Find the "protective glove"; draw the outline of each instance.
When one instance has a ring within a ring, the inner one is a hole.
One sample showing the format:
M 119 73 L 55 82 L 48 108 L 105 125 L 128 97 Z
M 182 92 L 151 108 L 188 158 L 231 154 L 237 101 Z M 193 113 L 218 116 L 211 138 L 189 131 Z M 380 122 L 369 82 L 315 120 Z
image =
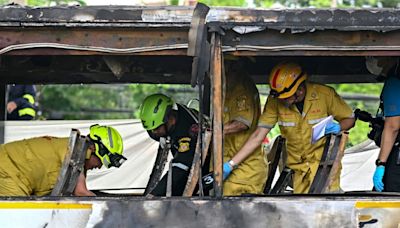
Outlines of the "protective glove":
M 373 183 L 375 188 L 378 192 L 382 192 L 384 188 L 383 179 L 384 174 L 385 170 L 385 167 L 381 165 L 379 166 L 377 166 L 375 172 L 373 176 Z
M 334 122 L 327 124 L 325 128 L 325 135 L 328 134 L 332 133 L 337 134 L 341 131 L 340 125 L 337 123 Z
M 223 180 L 224 180 L 229 176 L 232 171 L 232 166 L 227 162 L 226 161 L 223 165 Z

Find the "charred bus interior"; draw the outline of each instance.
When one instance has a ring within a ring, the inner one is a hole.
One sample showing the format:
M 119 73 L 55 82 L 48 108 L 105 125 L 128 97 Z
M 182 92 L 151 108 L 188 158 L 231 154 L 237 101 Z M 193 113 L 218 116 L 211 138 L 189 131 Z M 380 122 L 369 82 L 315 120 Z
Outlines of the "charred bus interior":
M 196 8 L 156 7 L 143 8 L 127 7 L 118 8 L 112 7 L 106 9 L 99 7 L 42 8 L 6 7 L 0 8 L 0 76 L 0 106 L 5 107 L 6 84 L 119 84 L 139 83 L 162 84 L 189 84 L 201 90 L 202 110 L 211 116 L 213 123 L 212 151 L 217 167 L 215 172 L 221 173 L 223 146 L 222 122 L 223 56 L 233 56 L 242 63 L 244 68 L 257 84 L 267 84 L 267 76 L 272 67 L 283 60 L 294 60 L 303 66 L 309 74 L 311 81 L 330 84 L 351 83 L 376 83 L 375 77 L 368 72 L 365 66 L 365 56 L 400 56 L 400 10 L 320 10 L 314 9 L 292 10 L 249 10 L 216 8 L 210 9 L 200 3 Z M 359 225 L 360 215 L 373 214 L 381 219 L 399 217 L 398 195 L 369 193 L 342 195 L 294 195 L 290 196 L 222 198 L 221 188 L 222 178 L 220 174 L 216 179 L 214 198 L 177 198 L 147 199 L 141 198 L 137 201 L 128 197 L 96 199 L 98 204 L 105 202 L 110 213 L 95 221 L 102 225 L 110 225 L 133 226 L 168 225 L 172 227 L 178 224 L 168 216 L 182 214 L 186 215 L 179 225 L 196 227 L 243 224 L 254 228 L 261 224 L 273 224 L 297 227 L 312 227 L 324 225 L 348 226 Z M 370 202 L 373 197 L 374 201 L 395 202 L 385 215 L 371 212 L 376 205 Z M 283 221 L 277 217 L 289 212 L 294 218 Z M 214 221 L 208 221 L 213 212 L 222 215 Z M 126 211 L 131 211 L 132 218 L 121 218 Z M 325 217 L 320 216 L 321 211 L 330 211 Z M 388 225 L 393 220 L 387 219 L 384 224 Z M 4 119 L 6 109 L 0 111 Z M 4 139 L 4 125 L 0 132 Z M 154 208 L 159 209 L 154 217 Z M 84 198 L 85 203 L 93 200 Z M 49 202 L 55 198 L 45 198 Z M 235 218 L 240 216 L 240 224 Z

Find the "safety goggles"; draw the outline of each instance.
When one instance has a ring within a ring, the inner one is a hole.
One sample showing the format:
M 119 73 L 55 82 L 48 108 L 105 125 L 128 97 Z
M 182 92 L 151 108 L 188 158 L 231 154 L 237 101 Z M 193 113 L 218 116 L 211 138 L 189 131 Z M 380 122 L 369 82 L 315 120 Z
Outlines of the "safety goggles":
M 282 91 L 279 92 L 273 89 L 271 89 L 269 94 L 270 94 L 272 97 L 277 98 L 282 94 L 289 92 L 290 92 L 299 80 L 304 74 L 304 72 L 301 72 L 299 75 L 293 82 L 289 87 L 285 87 Z

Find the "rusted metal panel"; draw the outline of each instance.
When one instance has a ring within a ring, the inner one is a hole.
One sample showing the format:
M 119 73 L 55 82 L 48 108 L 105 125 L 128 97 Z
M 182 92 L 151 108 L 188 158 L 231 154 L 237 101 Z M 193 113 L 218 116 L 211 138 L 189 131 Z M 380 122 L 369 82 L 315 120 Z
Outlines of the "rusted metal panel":
M 361 9 L 357 10 L 351 9 L 292 9 L 274 10 L 227 8 L 213 8 L 207 18 L 209 23 L 224 23 L 230 27 L 241 25 L 262 26 L 269 29 L 282 30 L 287 29 L 294 33 L 298 33 L 319 30 L 323 30 L 358 31 L 362 30 L 381 31 L 387 31 L 398 30 L 400 27 L 400 9 Z
M 384 33 L 380 33 L 372 31 L 336 31 L 332 30 L 326 31 L 317 31 L 310 33 L 303 33 L 293 34 L 289 32 L 284 33 L 273 30 L 269 30 L 246 34 L 239 34 L 229 29 L 223 39 L 224 52 L 233 52 L 234 55 L 247 55 L 260 56 L 264 55 L 277 56 L 293 55 L 298 56 L 355 56 L 378 55 L 400 55 L 400 31 L 393 31 Z
M 0 66 L 0 82 L 17 83 L 107 83 L 114 82 L 118 83 L 131 82 L 156 83 L 190 83 L 191 61 L 191 57 L 181 56 L 129 56 L 122 63 L 128 70 L 119 78 L 113 75 L 101 56 L 8 56 L 3 56 Z M 340 82 L 349 83 L 376 82 L 375 77 L 367 72 L 364 57 L 329 57 L 325 56 L 307 57 L 301 56 L 296 58 L 291 56 L 292 59 L 302 64 L 308 73 L 310 80 L 322 83 L 336 83 Z M 267 74 L 275 64 L 285 59 L 287 57 L 257 57 L 254 62 L 245 57 L 241 57 L 240 60 L 256 82 L 262 84 L 267 83 Z
M 79 55 L 84 56 L 89 56 L 98 55 L 102 56 L 106 53 L 95 51 L 89 51 L 81 50 L 83 51 L 75 50 L 69 50 L 61 48 L 56 49 L 48 48 L 25 48 L 27 49 L 15 50 L 3 55 L 24 56 L 62 56 L 60 55 L 69 56 L 75 56 Z M 186 56 L 186 49 L 173 49 L 171 50 L 149 51 L 137 52 L 133 52 L 128 55 L 145 56 Z M 107 53 L 107 55 L 127 55 L 125 54 L 111 53 Z
M 125 66 L 127 71 L 122 74 L 119 78 L 112 73 L 102 57 L 98 56 L 3 56 L 0 68 L 0 82 L 9 83 L 56 83 L 112 83 L 138 82 L 149 83 L 168 83 L 172 84 L 179 83 L 190 83 L 191 58 L 184 56 L 127 56 L 120 61 Z
M 99 24 L 112 23 L 141 22 L 152 23 L 159 26 L 167 25 L 170 26 L 176 23 L 179 27 L 180 23 L 190 22 L 191 13 L 194 9 L 191 7 L 182 7 L 166 6 L 154 7 L 148 6 L 144 7 L 140 6 L 113 6 L 88 6 L 87 7 L 71 6 L 43 7 L 36 7 L 6 6 L 0 7 L 0 21 L 4 22 L 31 23 L 56 23 L 60 23 L 61 26 L 63 22 L 74 23 L 97 23 Z
M 280 57 L 291 56 L 295 56 L 299 57 L 304 56 L 308 57 L 311 56 L 319 56 L 324 57 L 330 56 L 334 57 L 347 56 L 359 56 L 363 57 L 368 56 L 400 56 L 400 50 L 395 49 L 383 51 L 381 50 L 376 51 L 372 50 L 358 51 L 351 51 L 350 48 L 347 50 L 317 50 L 288 50 L 272 51 L 256 50 L 251 48 L 240 48 L 245 51 L 235 51 L 233 52 L 226 50 L 226 53 L 232 53 L 236 56 L 252 56 L 256 57 L 261 56 L 273 56 Z M 387 49 L 385 47 L 381 49 Z M 231 50 L 233 49 L 228 49 Z
M 149 195 L 156 187 L 160 181 L 162 177 L 162 175 L 168 160 L 168 156 L 170 152 L 171 145 L 171 141 L 170 138 L 166 138 L 162 137 L 161 139 L 160 137 L 160 142 L 156 157 L 149 180 L 145 189 L 144 196 L 149 196 Z M 169 169 L 169 173 L 173 171 Z
M 400 25 L 400 10 L 392 9 L 377 10 L 373 9 L 358 10 L 348 9 L 314 9 L 270 10 L 227 8 L 212 8 L 208 14 L 207 19 L 208 26 L 220 26 L 229 32 L 223 38 L 224 51 L 250 51 L 251 55 L 285 55 L 289 50 L 302 55 L 323 55 L 329 51 L 329 55 L 357 55 L 374 54 L 366 52 L 386 51 L 381 55 L 387 55 L 391 52 L 399 55 L 400 47 L 398 36 Z M 0 7 L 0 25 L 6 29 L 0 32 L 0 49 L 15 44 L 34 43 L 41 42 L 70 44 L 84 46 L 123 48 L 160 46 L 165 45 L 188 44 L 187 34 L 193 11 L 193 7 L 65 7 L 33 8 L 12 6 L 14 7 Z M 7 32 L 11 28 L 15 29 Z
M 323 153 L 318 165 L 318 168 L 312 182 L 308 192 L 310 194 L 316 194 L 327 193 L 326 188 L 329 187 L 328 177 L 330 177 L 331 171 L 336 159 L 337 159 L 337 155 L 339 150 L 339 143 L 340 145 L 342 135 L 329 134 L 327 135 Z
M 191 198 L 158 198 L 148 199 L 141 197 L 102 198 L 98 197 L 94 198 L 83 197 L 77 198 L 39 198 L 27 199 L 21 198 L 13 200 L 0 199 L 0 218 L 2 222 L 2 227 L 50 227 L 71 225 L 75 227 L 206 227 L 295 227 L 303 228 L 312 227 L 361 227 L 369 222 L 374 227 L 397 227 L 400 222 L 400 201 L 397 195 L 386 196 L 377 194 L 364 197 L 329 195 L 323 196 L 265 197 L 251 197 L 225 198 L 220 200 Z M 29 216 L 30 220 L 18 219 L 23 216 Z
M 57 178 L 57 181 L 50 195 L 53 196 L 69 196 L 73 195 L 74 190 L 77 184 L 79 175 L 85 172 L 84 170 L 86 154 L 88 146 L 89 146 L 88 139 L 83 136 L 81 136 L 79 130 L 75 129 L 72 129 L 70 134 L 68 146 L 68 152 L 66 155 L 61 167 L 61 170 Z
M 186 185 L 183 193 L 182 196 L 188 196 L 186 197 L 192 196 L 196 194 L 194 191 L 198 182 L 199 182 L 199 177 L 202 175 L 201 170 L 202 172 L 201 165 L 205 163 L 206 158 L 208 155 L 209 147 L 211 142 L 212 134 L 211 130 L 205 128 L 204 133 L 199 134 L 198 140 L 196 145 L 196 149 L 192 164 Z M 200 144 L 202 143 L 203 145 Z
M 285 160 L 286 146 L 286 139 L 284 138 L 280 135 L 278 135 L 273 144 L 267 155 L 267 160 L 270 161 L 268 168 L 268 175 L 266 183 L 263 191 L 265 195 L 266 194 L 270 194 L 270 193 L 272 189 L 272 184 L 277 170 L 279 165 L 282 169 L 286 164 L 285 165 L 286 158 Z
M 253 26 L 264 26 L 265 28 L 278 30 L 289 29 L 293 32 L 302 32 L 331 29 L 346 31 L 371 30 L 376 31 L 388 31 L 400 29 L 400 10 L 396 9 L 362 9 L 358 10 L 350 9 L 290 9 L 276 10 L 252 9 L 221 7 L 213 7 L 207 17 L 207 22 L 211 23 L 215 22 L 220 23 L 224 23 L 228 26 L 251 24 Z M 179 26 L 185 23 L 190 23 L 193 11 L 193 7 L 178 7 L 174 6 L 156 7 L 124 6 L 97 6 L 79 7 L 75 6 L 34 8 L 15 6 L 0 7 L 0 20 L 3 26 L 16 25 L 20 23 L 56 23 L 85 23 L 89 26 L 101 26 L 108 23 L 137 24 L 135 25 L 153 24 L 153 26 Z
M 392 9 L 377 10 L 373 9 L 358 10 L 348 9 L 316 9 L 270 10 L 227 8 L 212 8 L 208 14 L 207 19 L 208 26 L 220 26 L 228 32 L 223 38 L 224 51 L 230 51 L 237 55 L 301 55 L 305 56 L 314 55 L 353 55 L 357 56 L 366 55 L 400 55 L 400 46 L 398 37 L 400 25 L 400 10 Z M 0 7 L 0 26 L 5 28 L 0 33 L 0 49 L 10 45 L 30 43 L 57 43 L 74 45 L 86 47 L 106 47 L 119 49 L 141 47 L 155 48 L 161 52 L 160 46 L 170 45 L 168 53 L 149 52 L 150 50 L 138 50 L 124 53 L 131 54 L 143 53 L 150 54 L 184 54 L 173 51 L 183 48 L 187 48 L 188 32 L 193 11 L 192 7 L 66 7 L 33 8 L 12 6 L 14 7 Z M 64 54 L 93 54 L 93 50 L 83 50 L 78 53 L 76 49 L 65 49 Z M 122 54 L 125 52 L 115 50 L 114 54 Z M 184 47 L 176 47 L 176 44 L 187 45 Z M 100 54 L 107 51 L 97 49 Z M 61 54 L 59 48 L 55 54 Z M 34 54 L 38 54 L 37 50 L 33 50 Z
M 187 55 L 193 57 L 191 83 L 192 87 L 203 84 L 204 78 L 209 71 L 210 57 L 209 59 L 210 51 L 210 46 L 207 39 L 208 34 L 207 27 L 205 21 L 206 16 L 209 11 L 209 7 L 201 3 L 198 3 L 194 11 L 190 30 L 188 35 L 189 37 L 189 42 L 187 51 Z
M 34 29 L 29 29 L 5 29 L 0 31 L 0 49 L 9 48 L 2 51 L 5 54 L 12 54 L 12 52 L 5 52 L 5 50 L 12 50 L 14 44 L 16 50 L 22 49 L 22 50 L 42 48 L 52 48 L 55 50 L 60 50 L 67 51 L 62 54 L 74 54 L 80 51 L 87 54 L 92 54 L 96 52 L 103 54 L 123 54 L 128 55 L 138 53 L 145 53 L 150 52 L 154 55 L 178 55 L 176 54 L 186 55 L 186 53 L 179 50 L 186 50 L 188 39 L 187 30 L 183 30 L 137 29 L 116 29 L 112 28 L 106 29 L 71 29 L 38 28 Z M 51 52 L 49 49 L 45 49 L 43 55 L 51 55 L 60 54 L 60 52 Z M 157 51 L 164 51 L 159 53 Z

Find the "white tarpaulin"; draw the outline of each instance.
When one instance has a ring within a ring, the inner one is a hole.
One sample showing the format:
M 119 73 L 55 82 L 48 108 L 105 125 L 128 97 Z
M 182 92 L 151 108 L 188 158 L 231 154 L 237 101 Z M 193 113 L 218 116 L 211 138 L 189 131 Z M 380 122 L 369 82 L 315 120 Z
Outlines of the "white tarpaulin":
M 342 163 L 343 168 L 341 174 L 341 188 L 345 191 L 371 191 L 373 187 L 372 177 L 376 167 L 375 165 L 375 161 L 377 158 L 379 153 L 379 149 L 371 139 L 360 144 L 346 150 L 343 158 Z
M 46 135 L 64 137 L 68 137 L 72 127 L 80 130 L 82 134 L 86 135 L 91 124 L 106 124 L 115 127 L 121 134 L 124 140 L 124 154 L 128 159 L 119 169 L 115 168 L 108 169 L 104 168 L 88 172 L 88 187 L 91 189 L 121 189 L 144 188 L 146 185 L 154 163 L 158 146 L 158 143 L 149 138 L 147 132 L 143 129 L 139 120 L 104 120 L 94 121 L 30 121 L 26 122 L 16 121 L 10 121 L 6 122 L 5 142 L 8 142 L 25 138 Z M 370 141 L 350 149 L 346 150 L 342 163 L 343 166 L 341 178 L 341 186 L 344 191 L 368 191 L 372 189 L 372 176 L 375 169 L 375 161 L 380 150 Z M 129 191 L 138 193 L 143 192 L 143 190 Z
M 93 124 L 109 125 L 117 129 L 123 137 L 124 145 L 124 156 L 129 159 L 119 168 L 112 168 L 108 169 L 104 168 L 90 171 L 88 173 L 88 188 L 93 190 L 100 189 L 119 189 L 142 188 L 146 187 L 155 159 L 158 147 L 158 143 L 151 139 L 143 128 L 139 120 L 95 120 L 91 121 L 7 121 L 5 127 L 5 142 L 8 142 L 32 137 L 45 135 L 63 137 L 68 137 L 72 128 L 79 129 L 82 135 L 87 135 L 89 132 L 89 127 Z M 128 192 L 144 192 L 142 190 Z

